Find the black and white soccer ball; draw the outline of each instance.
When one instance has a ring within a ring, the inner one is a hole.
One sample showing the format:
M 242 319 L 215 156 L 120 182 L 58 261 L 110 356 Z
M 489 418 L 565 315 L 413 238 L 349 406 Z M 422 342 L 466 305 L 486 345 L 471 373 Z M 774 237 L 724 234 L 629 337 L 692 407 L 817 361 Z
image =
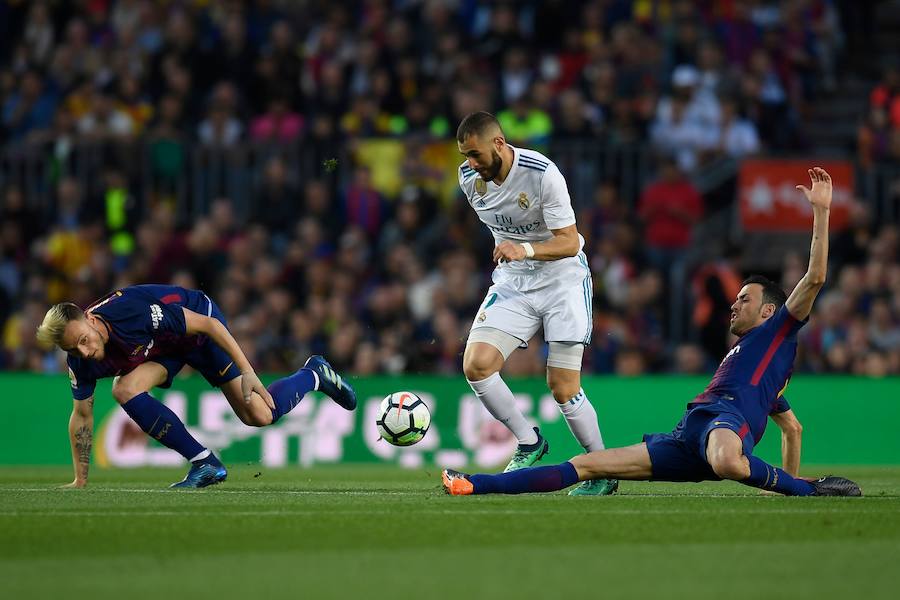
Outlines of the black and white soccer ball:
M 398 391 L 389 395 L 382 400 L 376 425 L 382 438 L 393 445 L 400 446 L 410 446 L 420 441 L 428 431 L 431 421 L 431 414 L 423 400 L 413 393 L 405 391 Z

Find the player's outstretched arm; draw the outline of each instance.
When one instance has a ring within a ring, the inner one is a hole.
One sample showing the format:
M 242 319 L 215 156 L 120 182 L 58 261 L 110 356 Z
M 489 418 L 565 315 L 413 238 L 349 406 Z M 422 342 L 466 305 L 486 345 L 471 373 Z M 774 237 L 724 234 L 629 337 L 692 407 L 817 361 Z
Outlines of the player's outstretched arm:
M 551 261 L 569 257 L 576 256 L 580 249 L 580 238 L 575 224 L 563 228 L 551 230 L 553 237 L 546 241 L 527 244 L 505 241 L 495 247 L 493 255 L 494 261 L 507 261 L 522 260 L 526 258 L 532 258 L 536 260 Z
M 185 320 L 187 335 L 202 334 L 206 335 L 211 339 L 227 353 L 241 372 L 241 384 L 244 400 L 249 403 L 253 392 L 259 394 L 271 409 L 275 408 L 274 401 L 270 393 L 260 381 L 253 368 L 234 338 L 225 326 L 218 320 L 183 308 Z
M 829 213 L 832 199 L 832 181 L 830 175 L 819 166 L 808 171 L 812 182 L 812 189 L 798 184 L 797 189 L 803 192 L 813 208 L 813 229 L 808 270 L 789 296 L 786 306 L 791 315 L 798 320 L 805 320 L 810 313 L 814 301 L 824 284 L 827 270 Z
M 774 413 L 770 416 L 782 432 L 782 469 L 793 477 L 799 477 L 799 470 L 801 453 L 802 437 L 802 426 L 792 410 L 788 410 L 780 413 Z
M 69 434 L 75 478 L 73 482 L 62 487 L 71 488 L 81 488 L 87 486 L 93 438 L 93 396 L 83 400 L 73 400 L 73 409 L 69 423 Z

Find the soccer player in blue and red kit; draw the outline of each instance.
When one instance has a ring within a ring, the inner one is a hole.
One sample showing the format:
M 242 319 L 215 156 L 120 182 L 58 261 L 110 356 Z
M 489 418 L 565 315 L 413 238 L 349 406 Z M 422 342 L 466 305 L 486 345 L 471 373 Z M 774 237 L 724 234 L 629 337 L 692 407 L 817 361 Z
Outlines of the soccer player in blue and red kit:
M 688 482 L 728 479 L 765 490 L 793 496 L 831 495 L 860 496 L 862 491 L 854 482 L 835 476 L 810 481 L 798 477 L 800 449 L 800 425 L 783 395 L 791 376 L 797 345 L 797 331 L 806 323 L 814 301 L 825 281 L 828 249 L 828 224 L 832 195 L 832 179 L 821 167 L 809 170 L 813 188 L 797 186 L 811 203 L 814 217 L 809 268 L 789 297 L 770 280 L 759 276 L 747 279 L 733 304 L 730 331 L 740 338 L 725 356 L 706 390 L 689 403 L 682 419 L 671 433 L 646 434 L 641 444 L 586 453 L 560 465 L 531 468 L 495 475 L 470 475 L 447 469 L 442 474 L 444 489 L 452 495 L 503 493 L 548 492 L 565 488 L 581 481 L 603 478 Z M 768 464 L 751 453 L 763 435 L 769 416 L 783 430 L 783 469 Z
M 227 470 L 217 457 L 195 439 L 175 413 L 148 393 L 154 387 L 168 388 L 185 363 L 199 371 L 211 385 L 220 388 L 238 417 L 245 424 L 259 427 L 272 424 L 296 406 L 307 392 L 319 389 L 345 409 L 354 410 L 357 404 L 355 393 L 321 356 L 311 356 L 297 372 L 265 387 L 228 329 L 225 317 L 215 303 L 203 292 L 166 285 L 136 285 L 115 291 L 83 310 L 71 302 L 51 306 L 37 332 L 37 339 L 45 346 L 56 345 L 68 353 L 68 365 L 74 403 L 69 429 L 75 475 L 70 487 L 84 487 L 87 483 L 93 432 L 93 398 L 96 380 L 113 376 L 112 394 L 128 415 L 145 432 L 192 463 L 188 476 L 171 487 L 200 488 L 226 480 Z

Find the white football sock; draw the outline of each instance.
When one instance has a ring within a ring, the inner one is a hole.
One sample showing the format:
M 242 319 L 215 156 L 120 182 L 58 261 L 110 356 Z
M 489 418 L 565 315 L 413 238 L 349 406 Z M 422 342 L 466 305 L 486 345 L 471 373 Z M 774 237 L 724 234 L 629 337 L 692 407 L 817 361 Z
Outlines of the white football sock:
M 532 426 L 516 406 L 515 397 L 498 372 L 480 381 L 468 381 L 475 394 L 492 416 L 505 425 L 515 436 L 521 445 L 535 444 L 539 439 Z
M 560 411 L 564 416 L 569 427 L 574 436 L 587 452 L 605 449 L 599 426 L 597 414 L 593 406 L 581 388 L 577 395 L 565 403 L 559 405 Z

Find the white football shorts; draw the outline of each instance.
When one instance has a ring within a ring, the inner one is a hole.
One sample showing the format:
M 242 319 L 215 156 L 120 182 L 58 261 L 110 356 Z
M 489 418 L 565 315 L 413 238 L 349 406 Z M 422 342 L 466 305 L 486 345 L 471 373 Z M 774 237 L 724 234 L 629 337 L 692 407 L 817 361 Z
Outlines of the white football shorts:
M 590 344 L 592 329 L 592 284 L 591 273 L 584 253 L 580 252 L 577 256 L 545 263 L 534 269 L 509 269 L 501 264 L 493 273 L 493 284 L 489 289 L 473 321 L 472 330 L 482 327 L 491 327 L 509 334 L 521 340 L 523 349 L 539 329 L 543 327 L 545 342 L 566 342 Z

